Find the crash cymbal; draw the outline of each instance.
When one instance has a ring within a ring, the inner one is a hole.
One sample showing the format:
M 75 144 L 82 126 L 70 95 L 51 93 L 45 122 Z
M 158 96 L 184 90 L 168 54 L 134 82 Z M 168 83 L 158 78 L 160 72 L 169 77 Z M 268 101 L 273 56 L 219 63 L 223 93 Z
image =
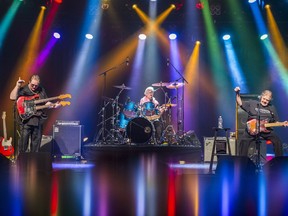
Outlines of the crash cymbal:
M 163 104 L 162 107 L 176 107 L 177 105 L 178 104 L 166 103 L 168 104 Z
M 180 82 L 174 82 L 172 83 L 171 83 L 165 87 L 169 88 L 167 89 L 176 89 L 184 86 L 184 83 Z
M 133 88 L 125 86 L 125 84 L 123 84 L 119 86 L 115 85 L 117 86 L 113 86 L 116 88 L 129 90 Z
M 154 87 L 161 87 L 169 85 L 171 83 L 163 82 L 158 82 L 160 83 L 155 83 L 151 85 Z

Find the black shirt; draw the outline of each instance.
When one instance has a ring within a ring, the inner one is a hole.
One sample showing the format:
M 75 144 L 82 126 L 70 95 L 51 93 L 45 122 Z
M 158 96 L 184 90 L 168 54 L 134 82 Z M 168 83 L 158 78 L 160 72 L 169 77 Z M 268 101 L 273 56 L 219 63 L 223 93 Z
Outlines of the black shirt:
M 248 113 L 248 120 L 253 119 L 258 119 L 258 116 L 260 116 L 260 120 L 266 120 L 269 122 L 274 122 L 279 121 L 279 118 L 275 108 L 274 105 L 270 104 L 267 105 L 269 106 L 262 106 L 260 102 L 255 100 L 248 100 L 250 101 L 245 101 L 243 102 L 241 107 L 244 111 Z

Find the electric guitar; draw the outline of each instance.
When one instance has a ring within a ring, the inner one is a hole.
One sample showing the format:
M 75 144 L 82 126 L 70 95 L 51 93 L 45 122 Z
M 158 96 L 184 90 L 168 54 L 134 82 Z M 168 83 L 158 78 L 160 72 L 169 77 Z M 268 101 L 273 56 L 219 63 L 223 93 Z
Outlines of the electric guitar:
M 274 127 L 283 126 L 288 123 L 286 121 L 282 122 L 278 122 L 270 123 L 266 120 L 260 120 L 260 124 L 259 129 L 260 130 L 258 133 L 258 120 L 254 119 L 251 119 L 246 123 L 248 132 L 251 135 L 257 135 L 259 132 L 268 133 L 270 132 L 270 130 L 266 128 Z
M 19 115 L 22 120 L 26 120 L 35 115 L 37 115 L 37 111 L 43 109 L 51 107 L 51 105 L 38 105 L 37 107 L 37 104 L 39 104 L 54 100 L 69 98 L 71 98 L 71 95 L 69 94 L 65 94 L 61 95 L 54 97 L 42 99 L 36 99 L 39 98 L 39 95 L 27 96 L 21 96 L 18 98 L 16 103 L 18 112 Z M 66 101 L 60 101 L 60 105 L 63 106 L 70 105 L 70 102 Z
M 8 141 L 7 137 L 6 122 L 6 112 L 4 112 L 2 113 L 3 127 L 3 137 L 0 138 L 1 145 L 0 146 L 0 153 L 5 156 L 8 157 L 12 156 L 14 153 L 14 147 L 12 145 L 12 137 L 10 137 Z

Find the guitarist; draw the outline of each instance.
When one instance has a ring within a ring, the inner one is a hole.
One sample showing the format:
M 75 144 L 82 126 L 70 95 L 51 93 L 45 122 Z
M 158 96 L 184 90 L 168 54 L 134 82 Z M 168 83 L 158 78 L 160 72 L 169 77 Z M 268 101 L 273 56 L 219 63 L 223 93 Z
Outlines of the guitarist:
M 38 110 L 36 115 L 31 116 L 31 117 L 23 121 L 19 120 L 21 118 L 18 118 L 18 121 L 20 128 L 19 153 L 28 152 L 29 139 L 31 139 L 31 143 L 30 152 L 39 152 L 42 136 L 43 123 L 47 118 L 47 114 L 42 110 Z M 37 75 L 32 75 L 30 79 L 28 84 L 24 85 L 25 81 L 20 78 L 17 80 L 16 85 L 13 89 L 10 94 L 10 100 L 17 100 L 21 96 L 25 96 L 29 97 L 39 95 L 38 99 L 43 99 L 48 97 L 45 90 L 40 84 L 40 77 Z M 58 103 L 54 104 L 50 102 L 47 102 L 46 105 L 49 105 L 49 108 L 57 108 L 61 105 Z
M 248 113 L 248 117 L 247 122 L 255 120 L 258 121 L 260 117 L 260 122 L 266 120 L 270 123 L 279 121 L 278 115 L 274 106 L 270 103 L 272 99 L 272 92 L 268 90 L 265 90 L 261 93 L 259 101 L 254 100 L 244 101 L 244 103 L 241 99 L 240 92 L 240 87 L 236 87 L 234 90 L 236 93 L 236 101 L 239 106 L 247 113 Z M 258 132 L 258 127 L 256 125 L 257 133 L 251 135 L 251 131 L 246 125 L 246 129 L 240 141 L 239 146 L 239 154 L 242 156 L 248 156 L 248 149 L 251 144 L 256 144 L 256 138 L 261 137 L 266 140 L 270 140 L 273 144 L 274 148 L 275 157 L 279 156 L 283 156 L 283 151 L 282 142 L 273 130 L 272 128 L 265 128 L 265 132 L 263 131 Z M 288 122 L 284 122 L 283 126 L 288 126 Z

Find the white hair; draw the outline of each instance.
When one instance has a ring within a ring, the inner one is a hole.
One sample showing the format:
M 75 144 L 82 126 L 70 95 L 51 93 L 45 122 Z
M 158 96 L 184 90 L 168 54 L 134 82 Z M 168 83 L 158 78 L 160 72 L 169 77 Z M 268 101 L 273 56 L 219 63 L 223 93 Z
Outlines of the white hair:
M 144 92 L 144 96 L 145 95 L 149 92 L 151 91 L 154 92 L 154 88 L 151 86 L 150 86 L 146 88 Z

